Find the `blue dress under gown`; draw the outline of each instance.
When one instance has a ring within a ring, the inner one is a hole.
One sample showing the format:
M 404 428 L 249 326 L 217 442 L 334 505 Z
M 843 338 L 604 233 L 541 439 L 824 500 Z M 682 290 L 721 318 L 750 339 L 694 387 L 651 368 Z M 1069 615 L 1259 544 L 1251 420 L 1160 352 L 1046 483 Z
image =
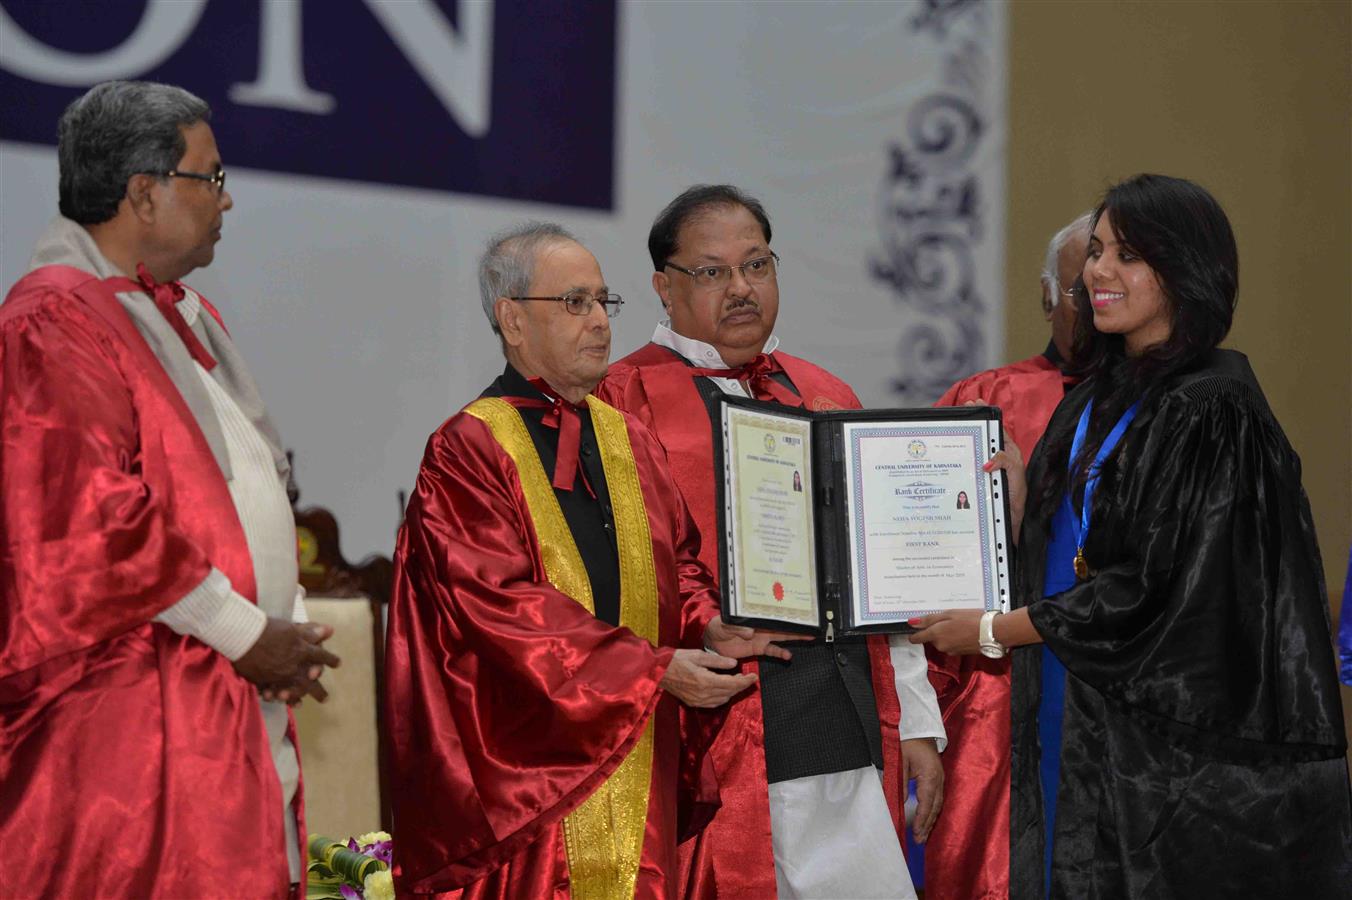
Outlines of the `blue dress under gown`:
M 1045 643 L 1042 647 L 1042 688 L 1038 711 L 1038 726 L 1040 753 L 1039 771 L 1044 804 L 1046 875 L 1048 885 L 1050 881 L 1057 792 L 1060 782 L 1060 769 L 1065 697 L 1066 668 Z M 1067 493 L 1052 520 L 1047 549 L 1043 596 L 1052 596 L 1068 589 L 1076 583 L 1073 561 L 1077 550 L 1074 529 L 1077 514 Z

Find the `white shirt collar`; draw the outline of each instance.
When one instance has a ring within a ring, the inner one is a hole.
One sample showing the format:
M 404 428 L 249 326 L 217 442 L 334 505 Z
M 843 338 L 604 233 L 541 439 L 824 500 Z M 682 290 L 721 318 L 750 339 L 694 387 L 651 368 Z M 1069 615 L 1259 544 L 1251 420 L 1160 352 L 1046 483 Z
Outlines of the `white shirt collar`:
M 705 368 L 729 368 L 716 348 L 709 344 L 680 334 L 671 329 L 669 319 L 658 323 L 652 337 L 652 342 L 674 351 L 694 365 Z M 779 345 L 778 337 L 772 334 L 766 341 L 762 349 L 762 353 L 769 354 L 775 352 Z

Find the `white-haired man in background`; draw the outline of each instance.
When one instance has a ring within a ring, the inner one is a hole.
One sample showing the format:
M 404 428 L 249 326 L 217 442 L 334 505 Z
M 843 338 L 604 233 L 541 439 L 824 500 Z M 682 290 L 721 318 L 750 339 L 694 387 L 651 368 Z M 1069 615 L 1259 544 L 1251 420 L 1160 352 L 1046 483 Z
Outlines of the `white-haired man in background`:
M 929 648 L 931 680 L 936 690 L 950 744 L 943 758 L 947 788 L 946 811 L 933 828 L 925 850 L 926 900 L 961 900 L 1008 895 L 1010 748 L 1010 658 L 990 659 L 983 656 L 949 656 Z M 1086 259 L 1091 213 L 1084 213 L 1056 233 L 1049 242 L 1041 277 L 1043 315 L 1052 327 L 1047 349 L 1032 358 L 976 374 L 952 386 L 935 405 L 956 406 L 972 402 L 1001 407 L 1006 434 L 1028 459 L 1073 378 L 1069 374 L 1078 301 L 1079 276 Z

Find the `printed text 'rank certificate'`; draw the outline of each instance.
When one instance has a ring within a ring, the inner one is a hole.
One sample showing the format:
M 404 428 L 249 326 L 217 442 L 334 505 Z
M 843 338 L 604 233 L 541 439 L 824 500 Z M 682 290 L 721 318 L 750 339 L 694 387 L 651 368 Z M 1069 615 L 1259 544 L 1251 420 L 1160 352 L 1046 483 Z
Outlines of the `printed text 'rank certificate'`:
M 850 550 L 852 620 L 859 625 L 900 622 L 917 615 L 955 609 L 998 609 L 1002 606 L 997 579 L 997 559 L 1003 567 L 1003 545 L 997 546 L 991 479 L 980 468 L 989 457 L 990 429 L 998 424 L 956 421 L 949 423 L 846 423 L 843 429 Z

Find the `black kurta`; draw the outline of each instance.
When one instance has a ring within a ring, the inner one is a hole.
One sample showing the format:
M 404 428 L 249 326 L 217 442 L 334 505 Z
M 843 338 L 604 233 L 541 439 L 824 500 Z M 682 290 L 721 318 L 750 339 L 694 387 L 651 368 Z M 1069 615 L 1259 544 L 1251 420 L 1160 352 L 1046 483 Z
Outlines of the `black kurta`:
M 1097 575 L 1061 594 L 1041 600 L 1048 526 L 1030 515 L 1023 525 L 1017 605 L 1026 605 L 1035 628 L 1068 670 L 1051 896 L 1072 898 L 1211 897 L 1352 897 L 1352 798 L 1322 569 L 1297 457 L 1271 413 L 1244 355 L 1216 350 L 1200 370 L 1177 379 L 1142 409 L 1102 472 L 1084 555 Z M 1041 897 L 1044 865 L 1037 727 L 1041 647 L 1014 651 L 1011 893 L 1014 898 Z M 1033 491 L 1050 466 L 1067 466 L 1066 458 L 1045 459 L 1044 447 L 1072 432 L 1094 386 L 1086 382 L 1061 402 L 1028 469 Z

